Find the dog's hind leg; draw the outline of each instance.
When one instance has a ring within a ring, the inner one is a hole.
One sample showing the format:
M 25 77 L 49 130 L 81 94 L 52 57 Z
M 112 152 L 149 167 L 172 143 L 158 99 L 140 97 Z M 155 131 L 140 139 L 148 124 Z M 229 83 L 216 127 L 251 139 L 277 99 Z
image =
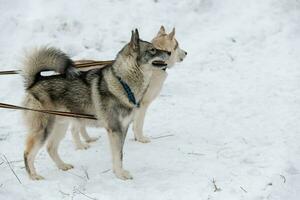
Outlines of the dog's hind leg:
M 110 144 L 112 156 L 113 167 L 113 171 L 117 177 L 123 180 L 130 179 L 132 179 L 132 177 L 129 172 L 129 171 L 123 169 L 122 161 L 123 159 L 123 147 L 127 131 L 114 131 L 108 130 L 108 133 Z
M 82 142 L 80 138 L 81 128 L 80 122 L 72 122 L 71 129 L 72 137 L 76 147 L 76 149 L 85 149 L 89 148 L 89 145 Z
M 47 139 L 49 135 L 53 120 L 50 118 L 44 115 L 37 115 L 33 114 L 33 119 L 40 119 L 30 124 L 30 131 L 28 135 L 27 135 L 24 154 L 24 161 L 26 170 L 28 173 L 30 178 L 34 180 L 38 180 L 43 179 L 43 177 L 37 174 L 34 166 L 34 162 L 36 155 Z
M 74 167 L 73 166 L 62 161 L 59 155 L 58 154 L 58 149 L 60 142 L 64 137 L 66 133 L 68 126 L 67 124 L 62 124 L 56 123 L 51 133 L 51 135 L 48 140 L 47 146 L 47 150 L 50 156 L 55 163 L 58 168 L 63 170 L 65 171 L 70 169 Z
M 24 155 L 24 161 L 26 170 L 29 176 L 32 180 L 39 180 L 44 179 L 43 177 L 37 174 L 34 165 L 34 161 L 37 154 L 40 149 L 43 145 L 44 143 L 43 134 L 44 130 L 40 130 L 36 132 L 32 132 L 27 136 L 26 141 Z
M 150 139 L 147 137 L 143 135 L 143 128 L 145 117 L 146 112 L 149 105 L 148 103 L 141 103 L 140 107 L 135 111 L 134 116 L 133 125 L 133 129 L 135 140 L 143 143 L 147 143 L 150 142 Z

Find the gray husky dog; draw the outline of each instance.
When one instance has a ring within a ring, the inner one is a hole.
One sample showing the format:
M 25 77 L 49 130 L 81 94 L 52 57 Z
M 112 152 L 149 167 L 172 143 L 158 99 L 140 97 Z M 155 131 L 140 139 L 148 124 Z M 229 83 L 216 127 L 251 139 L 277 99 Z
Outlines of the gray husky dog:
M 161 26 L 156 36 L 151 41 L 154 46 L 159 49 L 164 50 L 171 52 L 171 56 L 167 62 L 167 66 L 163 68 L 152 68 L 152 74 L 149 85 L 140 103 L 140 107 L 137 109 L 135 111 L 133 123 L 133 129 L 135 140 L 139 142 L 145 143 L 150 142 L 150 138 L 143 134 L 143 128 L 145 116 L 146 112 L 150 105 L 159 95 L 165 81 L 167 77 L 167 73 L 166 69 L 174 66 L 178 62 L 182 62 L 186 56 L 187 52 L 180 48 L 179 44 L 175 37 L 175 27 L 170 33 L 166 33 L 164 26 Z M 85 149 L 90 146 L 86 143 L 81 142 L 79 134 L 83 137 L 86 142 L 92 142 L 98 139 L 88 135 L 84 124 L 80 124 L 75 121 L 71 125 L 71 130 L 74 142 L 77 149 Z
M 134 111 L 139 105 L 149 84 L 152 73 L 152 68 L 162 68 L 166 66 L 166 62 L 169 58 L 171 53 L 167 51 L 157 49 L 150 43 L 139 39 L 139 35 L 136 29 L 132 34 L 130 42 L 124 46 L 122 50 L 118 53 L 113 64 L 101 69 L 96 69 L 83 72 L 77 73 L 73 66 L 74 64 L 66 54 L 54 48 L 43 48 L 35 50 L 31 55 L 27 56 L 22 73 L 24 77 L 26 94 L 24 101 L 24 106 L 37 109 L 67 111 L 77 113 L 83 113 L 97 116 L 97 125 L 105 128 L 108 133 L 112 155 L 113 171 L 117 177 L 124 180 L 133 178 L 129 172 L 123 169 L 122 163 L 123 155 L 123 147 L 129 124 L 132 120 L 134 115 Z M 34 165 L 35 158 L 40 148 L 46 143 L 48 153 L 59 169 L 66 170 L 73 168 L 73 166 L 62 161 L 58 153 L 58 147 L 61 140 L 64 136 L 70 120 L 65 118 L 47 114 L 29 111 L 24 111 L 24 117 L 28 130 L 24 154 L 24 160 L 26 169 L 31 179 L 38 180 L 44 178 L 37 174 Z M 53 70 L 61 74 L 50 76 L 42 76 L 41 72 L 46 70 Z M 78 119 L 78 123 L 87 124 L 89 120 L 84 120 Z

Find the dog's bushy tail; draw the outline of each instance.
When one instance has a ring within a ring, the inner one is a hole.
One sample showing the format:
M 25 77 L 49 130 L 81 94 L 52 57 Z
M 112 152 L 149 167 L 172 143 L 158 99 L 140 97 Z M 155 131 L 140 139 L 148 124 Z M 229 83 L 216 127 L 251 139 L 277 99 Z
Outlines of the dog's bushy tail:
M 26 89 L 27 89 L 34 85 L 39 79 L 41 77 L 40 72 L 45 71 L 53 71 L 57 72 L 61 74 L 65 74 L 68 76 L 73 76 L 77 74 L 78 73 L 74 66 L 73 62 L 65 53 L 58 49 L 51 47 L 40 47 L 42 48 L 37 48 L 35 49 L 29 54 L 25 57 L 23 64 L 22 74 L 24 78 L 24 84 Z

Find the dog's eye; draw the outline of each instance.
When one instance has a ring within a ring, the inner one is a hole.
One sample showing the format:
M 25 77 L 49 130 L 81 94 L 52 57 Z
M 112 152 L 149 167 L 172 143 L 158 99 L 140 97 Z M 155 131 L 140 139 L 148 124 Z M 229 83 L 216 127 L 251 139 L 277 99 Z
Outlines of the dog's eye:
M 156 49 L 155 48 L 151 48 L 149 51 L 150 53 L 154 55 L 156 53 Z

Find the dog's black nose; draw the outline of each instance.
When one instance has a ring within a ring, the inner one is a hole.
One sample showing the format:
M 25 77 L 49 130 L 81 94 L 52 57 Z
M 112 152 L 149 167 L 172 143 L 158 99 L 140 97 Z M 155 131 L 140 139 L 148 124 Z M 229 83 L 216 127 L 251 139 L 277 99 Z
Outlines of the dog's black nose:
M 185 52 L 185 55 L 187 55 L 187 52 Z

